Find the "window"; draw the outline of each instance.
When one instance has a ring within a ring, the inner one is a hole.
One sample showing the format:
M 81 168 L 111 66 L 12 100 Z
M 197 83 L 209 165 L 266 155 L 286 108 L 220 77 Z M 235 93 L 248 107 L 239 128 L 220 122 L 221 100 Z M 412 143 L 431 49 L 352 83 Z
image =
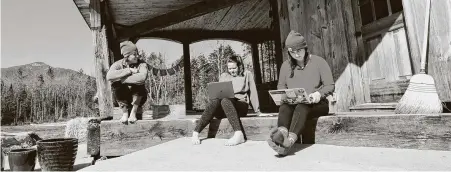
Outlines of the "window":
M 395 13 L 401 12 L 403 9 L 402 4 L 402 0 L 359 0 L 359 4 L 362 21 L 362 25 L 366 25 L 376 21 L 383 18 L 387 17 Z

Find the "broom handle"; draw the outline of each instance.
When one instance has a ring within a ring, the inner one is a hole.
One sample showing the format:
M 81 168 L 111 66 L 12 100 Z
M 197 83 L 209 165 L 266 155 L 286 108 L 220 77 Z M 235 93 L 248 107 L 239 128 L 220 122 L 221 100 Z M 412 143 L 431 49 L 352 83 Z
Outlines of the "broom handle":
M 429 28 L 430 19 L 431 1 L 433 0 L 428 0 L 427 4 L 426 5 L 426 12 L 425 27 L 423 36 L 423 40 L 421 56 L 421 64 L 420 73 L 425 74 L 426 65 L 427 49 L 428 40 Z

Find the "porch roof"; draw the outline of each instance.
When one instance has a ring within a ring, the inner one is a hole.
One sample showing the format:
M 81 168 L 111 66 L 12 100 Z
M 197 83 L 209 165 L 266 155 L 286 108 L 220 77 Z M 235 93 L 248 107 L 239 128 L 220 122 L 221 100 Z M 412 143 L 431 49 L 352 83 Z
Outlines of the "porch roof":
M 172 35 L 170 33 L 175 33 L 180 36 L 166 36 L 165 38 L 182 41 L 181 39 L 190 39 L 190 41 L 195 41 L 203 39 L 225 37 L 234 39 L 242 36 L 253 37 L 260 39 L 270 39 L 270 34 L 262 34 L 270 31 L 272 19 L 270 12 L 270 4 L 269 0 L 132 0 L 103 0 L 106 1 L 104 9 L 108 13 L 107 15 L 113 24 L 118 39 L 125 39 L 150 36 L 151 37 L 159 37 L 159 35 Z M 89 0 L 73 0 L 86 22 L 90 27 L 90 11 Z M 208 36 L 199 36 L 194 38 L 192 34 L 199 35 L 203 34 L 203 32 L 208 34 Z M 191 38 L 183 38 L 185 33 Z M 256 31 L 254 35 L 252 31 Z

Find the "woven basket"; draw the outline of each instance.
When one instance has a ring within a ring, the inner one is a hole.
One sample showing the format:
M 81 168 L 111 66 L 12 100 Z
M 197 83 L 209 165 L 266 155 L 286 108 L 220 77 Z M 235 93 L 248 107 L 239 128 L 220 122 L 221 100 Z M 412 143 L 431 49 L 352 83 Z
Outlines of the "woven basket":
M 41 168 L 41 170 L 46 171 L 72 171 L 76 157 L 78 148 L 78 139 L 74 138 L 57 138 L 51 139 L 41 140 L 37 142 L 37 146 L 38 158 Z

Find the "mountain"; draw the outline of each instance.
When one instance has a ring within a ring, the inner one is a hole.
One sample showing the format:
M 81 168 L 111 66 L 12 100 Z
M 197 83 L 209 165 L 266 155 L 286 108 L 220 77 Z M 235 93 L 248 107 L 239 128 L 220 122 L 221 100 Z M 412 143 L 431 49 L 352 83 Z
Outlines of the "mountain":
M 85 74 L 81 72 L 79 72 L 69 69 L 53 67 L 42 62 L 35 62 L 33 63 L 5 68 L 1 68 L 1 79 L 6 86 L 10 84 L 16 85 L 15 83 L 21 82 L 27 85 L 39 82 L 39 76 L 42 75 L 42 78 L 45 83 L 51 82 L 52 84 L 65 83 L 71 80 L 84 79 L 95 80 L 95 78 Z

